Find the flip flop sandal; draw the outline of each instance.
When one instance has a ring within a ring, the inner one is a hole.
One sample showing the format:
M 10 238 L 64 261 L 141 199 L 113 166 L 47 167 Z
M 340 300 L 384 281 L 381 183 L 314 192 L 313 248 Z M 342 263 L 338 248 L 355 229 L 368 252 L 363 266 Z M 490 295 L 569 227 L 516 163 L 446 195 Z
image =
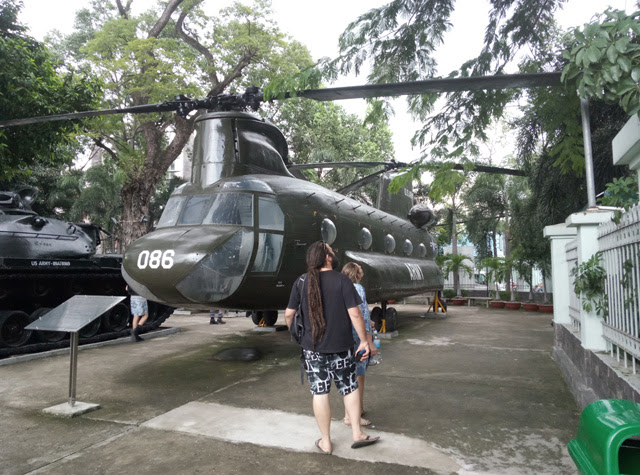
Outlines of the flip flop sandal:
M 326 455 L 332 455 L 332 450 L 330 451 L 326 451 L 321 448 L 319 444 L 322 439 L 318 439 L 315 443 L 316 448 L 321 452 Z
M 381 439 L 378 436 L 374 437 L 367 435 L 366 439 L 354 442 L 351 446 L 352 449 L 356 449 L 371 445 L 376 443 Z

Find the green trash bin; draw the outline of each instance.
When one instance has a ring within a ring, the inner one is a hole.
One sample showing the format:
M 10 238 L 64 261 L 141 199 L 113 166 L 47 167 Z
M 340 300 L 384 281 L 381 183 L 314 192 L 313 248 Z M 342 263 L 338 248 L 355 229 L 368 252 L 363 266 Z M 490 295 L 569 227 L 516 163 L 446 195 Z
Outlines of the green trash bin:
M 640 404 L 628 400 L 612 399 L 606 399 L 597 401 L 587 406 L 583 411 L 581 415 L 576 439 L 572 440 L 568 445 L 569 452 L 581 475 L 640 475 Z

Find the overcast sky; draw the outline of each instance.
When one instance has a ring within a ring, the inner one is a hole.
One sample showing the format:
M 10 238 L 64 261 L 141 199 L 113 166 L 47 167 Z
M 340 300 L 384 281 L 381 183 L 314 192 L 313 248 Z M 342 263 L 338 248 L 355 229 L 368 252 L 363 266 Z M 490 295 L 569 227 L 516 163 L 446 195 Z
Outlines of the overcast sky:
M 320 1 L 272 0 L 273 11 L 281 29 L 307 46 L 315 59 L 326 56 L 335 56 L 337 52 L 337 40 L 348 24 L 369 9 L 385 4 L 389 0 L 326 0 Z M 445 75 L 465 61 L 475 56 L 480 50 L 487 21 L 488 0 L 456 0 L 456 8 L 451 20 L 453 28 L 445 38 L 444 44 L 438 51 L 439 74 Z M 90 4 L 89 0 L 24 0 L 24 7 L 20 16 L 21 22 L 30 28 L 31 35 L 40 40 L 53 28 L 67 33 L 72 31 L 76 11 Z M 635 4 L 632 0 L 568 0 L 563 9 L 556 16 L 562 28 L 582 25 L 590 20 L 594 14 L 601 13 L 609 6 L 618 9 L 633 9 Z M 410 161 L 418 157 L 418 152 L 410 149 L 409 140 L 418 128 L 403 110 L 404 103 L 400 98 L 394 101 L 396 115 L 391 121 L 397 160 Z M 349 112 L 362 113 L 364 108 L 362 100 L 349 100 L 340 102 Z M 205 0 L 205 8 L 213 13 L 223 5 L 228 4 L 229 0 Z M 339 86 L 365 83 L 365 77 L 342 79 Z M 144 10 L 153 0 L 133 0 L 135 11 Z

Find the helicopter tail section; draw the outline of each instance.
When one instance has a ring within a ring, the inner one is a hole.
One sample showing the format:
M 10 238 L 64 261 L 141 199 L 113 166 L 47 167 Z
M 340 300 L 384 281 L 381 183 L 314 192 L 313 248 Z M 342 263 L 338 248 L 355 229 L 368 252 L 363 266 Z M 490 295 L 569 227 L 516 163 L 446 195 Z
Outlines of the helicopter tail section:
M 394 172 L 385 172 L 380 178 L 377 208 L 395 216 L 405 219 L 408 215 L 410 210 L 413 205 L 413 199 L 412 182 L 410 181 L 396 193 L 389 192 L 389 183 L 400 173 Z
M 367 292 L 367 299 L 372 302 L 399 299 L 424 292 L 442 290 L 443 286 L 443 277 L 439 267 L 433 260 L 406 258 L 375 253 L 356 252 L 346 251 L 347 260 L 355 262 L 363 268 L 365 276 L 362 283 Z

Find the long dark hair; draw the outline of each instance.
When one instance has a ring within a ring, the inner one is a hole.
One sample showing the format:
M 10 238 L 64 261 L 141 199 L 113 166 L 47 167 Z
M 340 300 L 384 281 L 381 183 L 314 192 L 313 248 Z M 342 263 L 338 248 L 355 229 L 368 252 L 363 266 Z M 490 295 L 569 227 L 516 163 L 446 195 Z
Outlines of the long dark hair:
M 319 277 L 319 271 L 325 264 L 328 253 L 328 248 L 324 242 L 319 241 L 312 244 L 309 248 L 306 255 L 308 291 L 309 317 L 312 329 L 313 348 L 315 349 L 315 344 L 323 337 L 326 326 L 326 322 L 323 311 L 321 291 Z

